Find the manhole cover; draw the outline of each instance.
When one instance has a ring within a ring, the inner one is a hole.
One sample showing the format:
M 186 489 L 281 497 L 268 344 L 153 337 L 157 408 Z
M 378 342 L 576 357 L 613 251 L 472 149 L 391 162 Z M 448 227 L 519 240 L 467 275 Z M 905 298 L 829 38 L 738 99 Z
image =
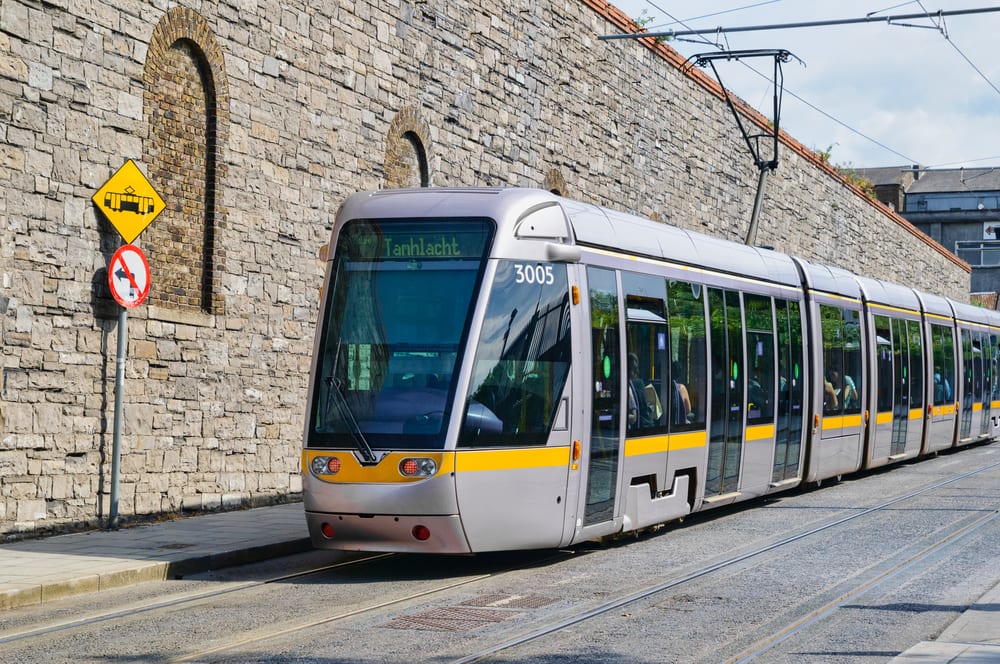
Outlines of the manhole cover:
M 381 627 L 396 629 L 412 629 L 442 631 L 461 631 L 475 629 L 491 624 L 500 622 L 516 615 L 516 612 L 460 607 L 444 607 L 406 616 L 397 617 Z
M 462 606 L 520 609 L 531 609 L 543 607 L 553 603 L 556 599 L 535 595 L 514 595 L 502 593 L 490 593 L 481 595 L 461 603 Z

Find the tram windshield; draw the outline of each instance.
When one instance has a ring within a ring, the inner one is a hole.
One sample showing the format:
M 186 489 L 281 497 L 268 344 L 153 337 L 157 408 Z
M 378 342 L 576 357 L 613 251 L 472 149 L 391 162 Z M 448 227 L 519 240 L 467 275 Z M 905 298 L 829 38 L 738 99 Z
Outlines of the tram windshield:
M 460 352 L 468 332 L 469 320 L 495 226 L 491 220 L 479 218 L 426 220 L 357 220 L 348 222 L 340 233 L 333 262 L 325 318 L 320 327 L 319 358 L 315 369 L 311 424 L 307 445 L 313 447 L 356 447 L 368 458 L 372 449 L 443 449 Z

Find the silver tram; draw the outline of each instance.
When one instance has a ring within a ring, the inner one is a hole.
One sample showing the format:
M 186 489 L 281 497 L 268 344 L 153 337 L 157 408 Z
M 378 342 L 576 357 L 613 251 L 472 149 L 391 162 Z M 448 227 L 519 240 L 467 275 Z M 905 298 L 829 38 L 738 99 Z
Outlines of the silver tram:
M 998 314 L 772 251 L 741 245 L 528 189 L 420 189 L 354 194 L 340 208 L 333 230 L 315 348 L 302 464 L 305 512 L 312 541 L 318 548 L 443 553 L 558 547 L 645 528 L 703 510 L 994 437 L 993 427 L 1000 404 L 997 375 Z

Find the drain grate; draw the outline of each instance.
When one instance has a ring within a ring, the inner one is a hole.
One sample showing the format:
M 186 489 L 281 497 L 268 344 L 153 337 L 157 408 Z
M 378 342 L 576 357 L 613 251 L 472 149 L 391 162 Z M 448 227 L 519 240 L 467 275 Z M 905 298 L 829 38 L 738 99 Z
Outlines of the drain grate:
M 398 617 L 381 626 L 386 628 L 397 629 L 411 629 L 441 631 L 461 631 L 475 629 L 491 624 L 498 623 L 518 614 L 514 612 L 496 610 L 459 607 L 444 607 L 430 610 L 407 616 Z
M 502 593 L 487 593 L 461 603 L 461 606 L 483 607 L 517 609 L 533 609 L 543 607 L 558 601 L 552 598 L 535 595 L 513 595 Z

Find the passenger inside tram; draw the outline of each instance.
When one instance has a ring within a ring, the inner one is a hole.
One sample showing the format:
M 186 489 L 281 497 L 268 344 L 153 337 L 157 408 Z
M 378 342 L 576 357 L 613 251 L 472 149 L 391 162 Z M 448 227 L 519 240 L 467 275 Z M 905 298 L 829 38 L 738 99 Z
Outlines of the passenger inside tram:
M 652 405 L 648 402 L 646 386 L 640 376 L 640 372 L 638 356 L 634 353 L 629 353 L 628 358 L 628 417 L 627 424 L 629 429 L 645 428 L 654 425 Z
M 673 424 L 685 424 L 693 420 L 695 416 L 693 410 L 689 393 L 684 381 L 684 373 L 680 362 L 672 362 L 673 390 L 671 409 L 671 420 Z
M 842 375 L 839 369 L 833 368 L 828 373 L 828 383 L 830 384 L 839 403 L 845 409 L 855 408 L 859 402 L 859 396 L 853 379 L 848 375 L 844 374 Z
M 824 413 L 835 413 L 839 408 L 839 399 L 837 391 L 828 376 L 824 376 L 824 398 L 823 405 Z

